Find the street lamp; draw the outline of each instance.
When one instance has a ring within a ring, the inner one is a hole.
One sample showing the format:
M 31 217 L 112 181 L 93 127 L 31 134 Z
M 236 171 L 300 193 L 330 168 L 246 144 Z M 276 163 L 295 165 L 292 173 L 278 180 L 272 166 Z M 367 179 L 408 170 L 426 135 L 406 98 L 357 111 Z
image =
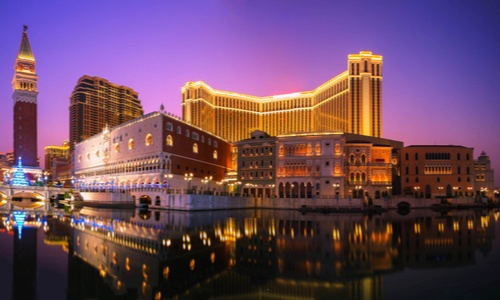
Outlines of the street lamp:
M 184 180 L 187 181 L 187 190 L 190 190 L 191 188 L 191 181 L 193 178 L 193 173 L 186 173 L 184 176 Z
M 164 174 L 164 177 L 167 182 L 166 187 L 168 189 L 170 189 L 170 183 L 173 177 L 173 174 L 169 173 L 170 174 Z
M 334 189 L 334 194 L 337 201 L 339 200 L 339 195 L 338 190 L 340 185 L 338 182 L 333 184 L 332 185 Z
M 438 192 L 438 196 L 442 196 L 442 190 L 444 189 L 442 186 L 438 186 L 437 188 Z
M 208 191 L 210 190 L 210 186 L 211 180 L 214 178 L 211 176 L 206 176 L 202 181 L 203 184 L 206 185 L 208 184 Z
M 357 197 L 362 198 L 362 195 L 359 195 L 359 192 L 362 188 L 362 186 L 355 186 L 356 194 Z
M 386 186 L 387 192 L 387 197 L 390 198 L 392 194 L 392 188 L 393 188 L 392 186 L 388 186 L 387 188 Z
M 419 194 L 420 187 L 416 187 L 418 186 L 414 187 L 416 198 L 420 197 L 418 196 Z

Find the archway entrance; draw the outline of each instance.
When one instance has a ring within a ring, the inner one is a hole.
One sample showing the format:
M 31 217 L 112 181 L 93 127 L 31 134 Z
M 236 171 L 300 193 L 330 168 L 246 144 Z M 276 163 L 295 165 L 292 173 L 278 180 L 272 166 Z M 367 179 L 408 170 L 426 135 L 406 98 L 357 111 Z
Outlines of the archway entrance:
M 152 201 L 150 197 L 146 195 L 144 195 L 139 198 L 139 206 L 142 207 L 147 207 L 151 205 L 152 203 Z

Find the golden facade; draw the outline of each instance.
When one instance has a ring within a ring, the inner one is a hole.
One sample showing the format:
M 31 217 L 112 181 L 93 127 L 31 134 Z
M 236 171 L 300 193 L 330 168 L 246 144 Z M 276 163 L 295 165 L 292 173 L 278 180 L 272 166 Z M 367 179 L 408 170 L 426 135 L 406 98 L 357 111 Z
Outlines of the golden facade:
M 103 78 L 84 75 L 78 81 L 70 97 L 70 124 L 69 128 L 70 134 L 70 152 L 74 151 L 74 144 L 82 141 L 101 132 L 105 126 L 113 127 L 142 116 L 143 114 L 143 109 L 137 93 L 131 88 L 112 83 Z
M 183 119 L 192 124 L 232 142 L 247 138 L 254 130 L 262 130 L 273 136 L 298 132 L 305 132 L 336 131 L 378 137 L 382 137 L 382 56 L 373 54 L 368 51 L 362 51 L 358 54 L 348 54 L 348 69 L 313 90 L 286 94 L 261 97 L 214 89 L 203 81 L 189 82 L 182 87 L 183 109 Z

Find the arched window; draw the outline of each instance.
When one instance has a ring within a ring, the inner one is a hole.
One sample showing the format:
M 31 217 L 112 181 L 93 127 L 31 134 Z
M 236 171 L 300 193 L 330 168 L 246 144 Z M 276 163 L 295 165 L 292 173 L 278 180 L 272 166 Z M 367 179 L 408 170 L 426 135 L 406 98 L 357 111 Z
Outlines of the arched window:
M 128 149 L 130 150 L 134 149 L 135 145 L 134 141 L 133 139 L 129 139 L 128 145 Z
M 316 144 L 315 149 L 316 154 L 319 155 L 321 151 L 321 147 L 320 144 Z
M 335 146 L 335 154 L 337 155 L 341 154 L 341 151 L 340 146 L 341 145 L 337 144 Z
M 307 154 L 312 154 L 312 146 L 313 145 L 309 144 L 307 146 Z
M 364 72 L 368 72 L 368 62 L 366 59 L 364 62 Z
M 217 150 L 214 150 L 213 154 L 213 158 L 216 159 L 218 159 L 218 154 Z
M 171 135 L 168 135 L 166 139 L 166 145 L 169 146 L 173 146 L 173 139 Z
M 120 146 L 117 142 L 114 146 L 115 152 L 119 152 L 120 150 Z
M 193 146 L 193 153 L 198 153 L 198 147 L 197 143 L 194 143 Z
M 166 127 L 167 130 L 172 131 L 173 131 L 173 124 L 169 122 L 167 122 Z
M 361 156 L 361 163 L 366 163 L 366 156 L 367 155 L 363 154 Z
M 354 154 L 350 154 L 349 159 L 349 163 L 353 164 L 355 162 L 355 158 Z
M 185 135 L 186 137 L 190 137 L 190 132 L 187 128 L 185 131 Z
M 340 163 L 338 162 L 335 163 L 334 172 L 336 174 L 341 174 L 341 170 Z
M 364 181 L 362 182 L 366 181 L 366 173 L 363 172 L 361 175 L 361 181 Z
M 151 146 L 153 143 L 153 138 L 151 134 L 147 134 L 146 137 L 145 142 L 146 146 Z
M 354 178 L 354 174 L 352 171 L 350 174 L 350 180 L 351 182 L 354 181 L 355 177 Z
M 359 181 L 360 181 L 360 174 L 358 171 L 356 174 L 356 179 L 354 180 Z

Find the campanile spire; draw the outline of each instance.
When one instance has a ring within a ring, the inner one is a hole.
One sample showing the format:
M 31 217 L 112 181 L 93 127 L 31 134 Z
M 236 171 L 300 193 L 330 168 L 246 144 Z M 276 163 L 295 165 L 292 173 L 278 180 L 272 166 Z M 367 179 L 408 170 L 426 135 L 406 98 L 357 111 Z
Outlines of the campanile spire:
M 14 76 L 12 82 L 13 92 L 14 112 L 14 134 L 13 138 L 14 144 L 14 157 L 21 157 L 25 166 L 38 167 L 37 156 L 37 99 L 38 91 L 37 89 L 38 77 L 35 72 L 36 63 L 28 38 L 26 25 L 24 25 L 20 47 L 14 65 Z

